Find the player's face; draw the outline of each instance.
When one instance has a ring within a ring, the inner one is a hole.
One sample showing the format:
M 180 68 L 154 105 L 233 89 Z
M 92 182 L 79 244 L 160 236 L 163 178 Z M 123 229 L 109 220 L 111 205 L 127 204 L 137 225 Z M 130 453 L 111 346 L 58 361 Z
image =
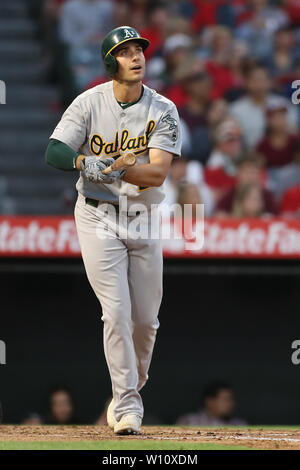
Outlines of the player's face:
M 142 47 L 138 42 L 134 41 L 130 41 L 123 44 L 116 49 L 115 56 L 118 62 L 118 70 L 116 76 L 116 78 L 125 82 L 130 82 L 134 83 L 142 80 L 145 74 L 145 59 Z

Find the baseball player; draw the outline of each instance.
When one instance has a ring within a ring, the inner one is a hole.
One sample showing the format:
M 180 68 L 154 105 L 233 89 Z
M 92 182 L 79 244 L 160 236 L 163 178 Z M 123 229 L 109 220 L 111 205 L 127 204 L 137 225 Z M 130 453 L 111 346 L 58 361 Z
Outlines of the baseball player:
M 90 283 L 102 306 L 102 319 L 104 323 L 104 351 L 111 379 L 113 399 L 108 407 L 107 422 L 116 434 L 139 434 L 144 411 L 140 391 L 146 383 L 158 326 L 158 314 L 162 296 L 162 246 L 159 237 L 136 237 L 129 229 L 124 237 L 125 221 L 139 223 L 141 232 L 159 221 L 159 203 L 165 198 L 162 186 L 174 156 L 181 156 L 181 139 L 178 113 L 174 104 L 142 83 L 145 72 L 144 50 L 148 47 L 150 41 L 141 37 L 136 30 L 126 25 L 115 29 L 106 36 L 102 44 L 102 56 L 107 71 L 112 80 L 88 90 L 78 96 L 65 112 L 50 138 L 45 160 L 51 165 L 62 170 L 80 170 L 80 176 L 77 183 L 78 197 L 75 208 L 75 220 L 85 268 Z M 104 173 L 120 156 L 132 152 L 136 157 L 136 164 L 125 169 Z

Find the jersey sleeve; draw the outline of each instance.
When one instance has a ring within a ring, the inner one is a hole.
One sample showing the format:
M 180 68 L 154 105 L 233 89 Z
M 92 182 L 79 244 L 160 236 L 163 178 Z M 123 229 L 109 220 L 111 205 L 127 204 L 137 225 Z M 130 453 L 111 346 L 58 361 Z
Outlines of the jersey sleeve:
M 160 119 L 158 123 L 150 137 L 148 143 L 148 148 L 157 148 L 171 153 L 177 156 L 181 156 L 181 151 L 182 139 L 180 123 L 178 112 L 176 107 L 173 103 L 163 114 Z
M 87 130 L 86 117 L 86 113 L 82 107 L 80 101 L 76 98 L 66 110 L 63 115 L 49 139 L 56 139 L 66 144 L 70 147 L 77 153 L 86 140 Z

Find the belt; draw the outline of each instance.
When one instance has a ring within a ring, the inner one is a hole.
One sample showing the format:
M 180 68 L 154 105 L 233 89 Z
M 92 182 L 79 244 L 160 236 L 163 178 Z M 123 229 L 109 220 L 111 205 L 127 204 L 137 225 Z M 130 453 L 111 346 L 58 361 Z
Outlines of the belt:
M 85 198 L 85 200 L 86 204 L 87 204 L 96 208 L 97 208 L 99 204 L 109 204 L 113 205 L 115 209 L 117 214 L 121 213 L 120 212 L 120 207 L 118 203 L 115 203 L 107 201 L 101 201 L 90 198 Z M 137 216 L 141 214 L 141 211 L 129 212 L 122 211 L 122 213 L 126 214 L 128 216 Z

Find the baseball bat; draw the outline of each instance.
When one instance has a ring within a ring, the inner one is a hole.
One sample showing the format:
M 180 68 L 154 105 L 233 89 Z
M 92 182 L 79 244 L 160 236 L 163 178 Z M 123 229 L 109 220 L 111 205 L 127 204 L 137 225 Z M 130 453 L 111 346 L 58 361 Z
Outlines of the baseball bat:
M 136 163 L 136 157 L 133 153 L 130 153 L 123 155 L 116 159 L 114 163 L 101 172 L 105 174 L 110 174 L 112 171 L 117 170 L 121 170 L 127 167 L 132 166 Z

